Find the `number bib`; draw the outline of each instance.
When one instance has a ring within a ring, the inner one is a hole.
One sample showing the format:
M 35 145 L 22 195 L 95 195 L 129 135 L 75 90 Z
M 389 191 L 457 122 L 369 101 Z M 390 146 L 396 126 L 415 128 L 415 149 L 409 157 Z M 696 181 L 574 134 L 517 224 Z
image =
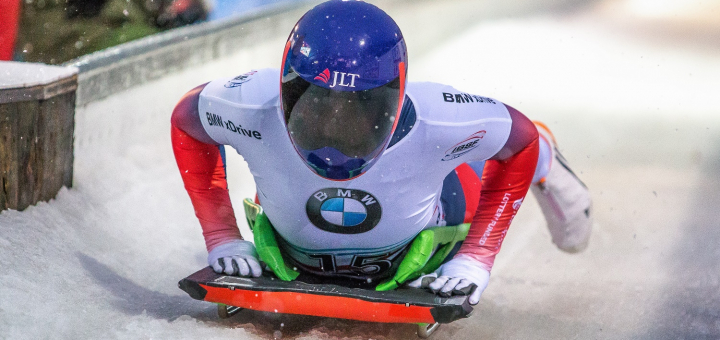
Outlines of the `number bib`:
M 343 277 L 365 280 L 376 280 L 388 277 L 394 273 L 394 269 L 404 253 L 406 245 L 377 254 L 360 254 L 349 252 L 338 252 L 313 254 L 312 252 L 306 252 L 296 248 L 280 237 L 277 240 L 280 247 L 294 266 L 312 274 L 324 276 Z

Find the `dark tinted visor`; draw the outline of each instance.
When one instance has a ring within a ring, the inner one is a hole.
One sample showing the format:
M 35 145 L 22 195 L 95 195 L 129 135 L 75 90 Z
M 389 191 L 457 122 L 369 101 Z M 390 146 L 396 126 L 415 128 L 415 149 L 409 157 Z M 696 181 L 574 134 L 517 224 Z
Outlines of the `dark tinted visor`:
M 380 153 L 385 143 L 392 132 L 398 110 L 400 94 L 400 77 L 385 85 L 368 90 L 358 91 L 337 91 L 312 84 L 292 73 L 284 78 L 293 78 L 288 80 L 283 79 L 282 88 L 282 96 L 285 121 L 291 138 L 300 151 L 311 151 L 328 147 L 333 148 L 350 158 L 361 158 L 368 161 Z

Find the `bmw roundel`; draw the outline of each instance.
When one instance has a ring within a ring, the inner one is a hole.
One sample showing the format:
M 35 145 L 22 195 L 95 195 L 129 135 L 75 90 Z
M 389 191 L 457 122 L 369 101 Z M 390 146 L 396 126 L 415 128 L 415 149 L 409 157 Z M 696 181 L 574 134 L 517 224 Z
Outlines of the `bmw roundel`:
M 316 227 L 329 232 L 347 234 L 355 234 L 365 232 L 374 228 L 378 223 L 382 214 L 382 209 L 376 198 L 372 195 L 362 190 L 334 188 L 327 188 L 315 192 L 308 200 L 306 206 L 306 211 L 310 220 Z

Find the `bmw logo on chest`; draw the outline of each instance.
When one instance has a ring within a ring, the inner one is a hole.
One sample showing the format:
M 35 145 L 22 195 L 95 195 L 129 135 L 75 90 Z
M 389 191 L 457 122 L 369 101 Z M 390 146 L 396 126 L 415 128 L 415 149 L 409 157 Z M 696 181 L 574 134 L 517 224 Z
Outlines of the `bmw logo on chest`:
M 329 232 L 347 234 L 354 234 L 366 232 L 374 228 L 378 223 L 382 214 L 382 209 L 376 198 L 372 195 L 362 190 L 334 188 L 327 188 L 315 192 L 308 200 L 306 206 L 306 211 L 310 220 L 316 227 Z

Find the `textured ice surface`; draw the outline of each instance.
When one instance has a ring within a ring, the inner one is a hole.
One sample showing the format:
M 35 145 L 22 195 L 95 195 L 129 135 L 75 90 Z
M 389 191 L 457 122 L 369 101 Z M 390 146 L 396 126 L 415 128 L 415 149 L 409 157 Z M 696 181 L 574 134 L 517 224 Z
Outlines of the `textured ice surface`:
M 456 14 L 443 12 L 450 2 L 428 3 L 422 8 L 389 8 L 403 29 L 410 48 L 410 79 L 449 83 L 464 91 L 497 98 L 552 126 L 563 152 L 594 193 L 597 224 L 588 251 L 577 255 L 563 254 L 553 247 L 534 199 L 528 199 L 509 232 L 478 311 L 471 318 L 441 327 L 436 339 L 547 338 L 601 338 L 605 339 L 720 338 L 720 270 L 718 262 L 720 187 L 720 109 L 715 93 L 720 86 L 720 52 L 703 44 L 688 46 L 681 29 L 678 37 L 669 34 L 658 42 L 646 40 L 638 26 L 608 19 L 604 6 L 486 20 L 428 43 L 434 27 L 452 27 Z M 193 300 L 177 288 L 176 282 L 204 265 L 206 255 L 200 230 L 174 163 L 169 138 L 169 114 L 175 102 L 189 88 L 217 77 L 238 75 L 251 68 L 276 67 L 285 36 L 209 65 L 152 82 L 77 109 L 75 183 L 71 190 L 62 189 L 55 200 L 25 210 L 0 213 L 0 338 L 17 339 L 59 338 L 106 338 L 129 339 L 176 338 L 270 339 L 279 334 L 285 339 L 413 339 L 414 325 L 389 325 L 246 311 L 229 320 L 217 320 L 214 306 Z M 244 162 L 228 149 L 230 192 L 236 205 L 255 192 Z M 482 10 L 473 3 L 458 1 L 468 12 Z

